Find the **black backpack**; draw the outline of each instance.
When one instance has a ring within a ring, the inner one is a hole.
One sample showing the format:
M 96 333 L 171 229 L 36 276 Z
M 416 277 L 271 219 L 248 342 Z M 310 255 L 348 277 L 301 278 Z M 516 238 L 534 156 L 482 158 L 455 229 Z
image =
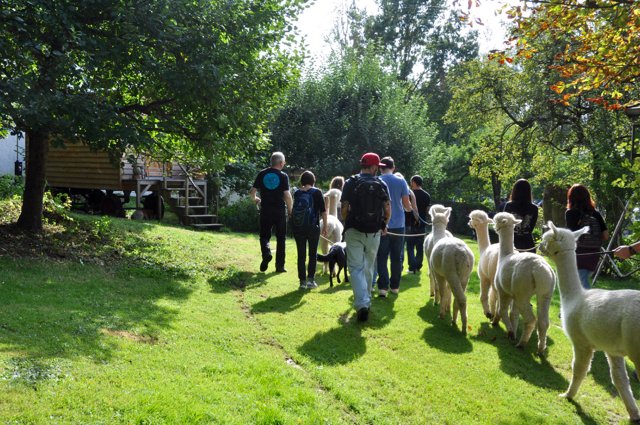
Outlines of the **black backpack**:
M 375 233 L 382 229 L 384 222 L 384 205 L 388 198 L 382 182 L 377 177 L 372 177 L 352 176 L 355 182 L 352 201 L 350 205 L 350 213 L 352 217 L 352 224 L 355 229 L 364 233 Z
M 292 216 L 291 221 L 293 233 L 308 233 L 313 227 L 317 226 L 318 221 L 318 217 L 313 198 L 314 189 L 307 191 L 297 190 L 294 195 L 294 201 L 292 211 Z

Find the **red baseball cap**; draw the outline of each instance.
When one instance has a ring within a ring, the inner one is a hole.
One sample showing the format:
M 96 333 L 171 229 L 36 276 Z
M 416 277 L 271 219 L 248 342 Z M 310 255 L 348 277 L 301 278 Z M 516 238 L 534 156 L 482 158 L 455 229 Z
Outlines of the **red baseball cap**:
M 372 152 L 368 153 L 365 153 L 361 158 L 360 162 L 361 166 L 365 167 L 378 166 L 384 166 L 386 165 L 380 162 L 380 157 L 375 153 L 370 153 Z

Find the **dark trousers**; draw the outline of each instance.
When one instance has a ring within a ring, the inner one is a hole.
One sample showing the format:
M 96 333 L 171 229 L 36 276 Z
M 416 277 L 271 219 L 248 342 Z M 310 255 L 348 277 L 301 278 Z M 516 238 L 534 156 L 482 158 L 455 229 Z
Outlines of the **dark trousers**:
M 402 271 L 402 256 L 404 244 L 404 236 L 397 236 L 387 235 L 381 237 L 377 255 L 378 288 L 383 290 L 392 289 L 398 289 L 400 285 L 400 279 Z M 396 228 L 392 229 L 388 229 L 389 233 L 404 234 L 404 228 Z M 389 259 L 391 272 L 390 275 L 387 266 Z
M 270 241 L 272 233 L 272 230 L 275 226 L 275 234 L 277 242 L 275 267 L 278 268 L 283 268 L 285 264 L 286 223 L 286 208 L 265 208 L 263 207 L 260 212 L 260 242 L 262 257 L 263 259 L 271 257 Z
M 425 236 L 408 236 L 404 239 L 406 240 L 408 265 L 409 270 L 419 270 L 423 267 L 424 249 L 424 242 Z M 412 226 L 408 228 L 407 234 L 412 235 L 425 233 L 426 229 L 426 226 Z
M 298 274 L 299 280 L 306 280 L 306 278 L 313 279 L 315 275 L 317 260 L 317 252 L 320 233 L 320 227 L 314 227 L 309 233 L 301 234 L 294 234 L 294 238 L 296 243 L 298 259 L 297 262 Z M 307 270 L 305 270 L 305 266 L 307 255 L 306 256 L 307 244 L 309 249 L 309 261 Z

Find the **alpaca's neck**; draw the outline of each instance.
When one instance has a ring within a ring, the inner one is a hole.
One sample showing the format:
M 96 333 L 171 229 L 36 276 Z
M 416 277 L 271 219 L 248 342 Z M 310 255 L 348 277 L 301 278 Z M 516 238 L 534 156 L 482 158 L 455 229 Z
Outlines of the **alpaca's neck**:
M 476 229 L 477 239 L 478 237 L 478 243 L 480 254 L 481 255 L 483 254 L 486 249 L 490 246 L 490 243 L 488 227 L 485 223 L 485 225 L 483 225 L 478 229 Z
M 561 296 L 561 301 L 564 306 L 571 302 L 580 299 L 583 295 L 584 290 L 581 284 L 577 268 L 577 262 L 574 250 L 570 250 L 561 252 L 554 256 L 554 260 L 556 264 L 558 274 L 559 288 Z
M 444 223 L 438 223 L 433 225 L 433 234 L 432 238 L 434 241 L 437 240 L 444 238 L 446 235 L 446 224 Z
M 328 197 L 329 204 L 328 209 L 329 214 L 337 217 L 337 197 L 336 197 L 332 195 Z
M 502 229 L 499 233 L 499 257 L 506 257 L 514 252 L 514 231 L 513 227 L 509 227 Z

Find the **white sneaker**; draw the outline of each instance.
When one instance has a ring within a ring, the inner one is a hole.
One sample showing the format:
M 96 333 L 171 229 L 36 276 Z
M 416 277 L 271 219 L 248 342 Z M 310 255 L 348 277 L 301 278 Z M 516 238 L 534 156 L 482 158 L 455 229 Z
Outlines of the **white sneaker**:
M 318 286 L 316 282 L 312 279 L 311 279 L 307 281 L 306 286 L 307 289 L 313 289 L 318 288 Z
M 387 290 L 381 289 L 380 289 L 378 293 L 379 297 L 381 298 L 385 298 L 387 295 Z
M 300 282 L 299 289 L 302 290 L 306 290 L 307 288 L 307 282 L 304 280 L 300 280 Z

